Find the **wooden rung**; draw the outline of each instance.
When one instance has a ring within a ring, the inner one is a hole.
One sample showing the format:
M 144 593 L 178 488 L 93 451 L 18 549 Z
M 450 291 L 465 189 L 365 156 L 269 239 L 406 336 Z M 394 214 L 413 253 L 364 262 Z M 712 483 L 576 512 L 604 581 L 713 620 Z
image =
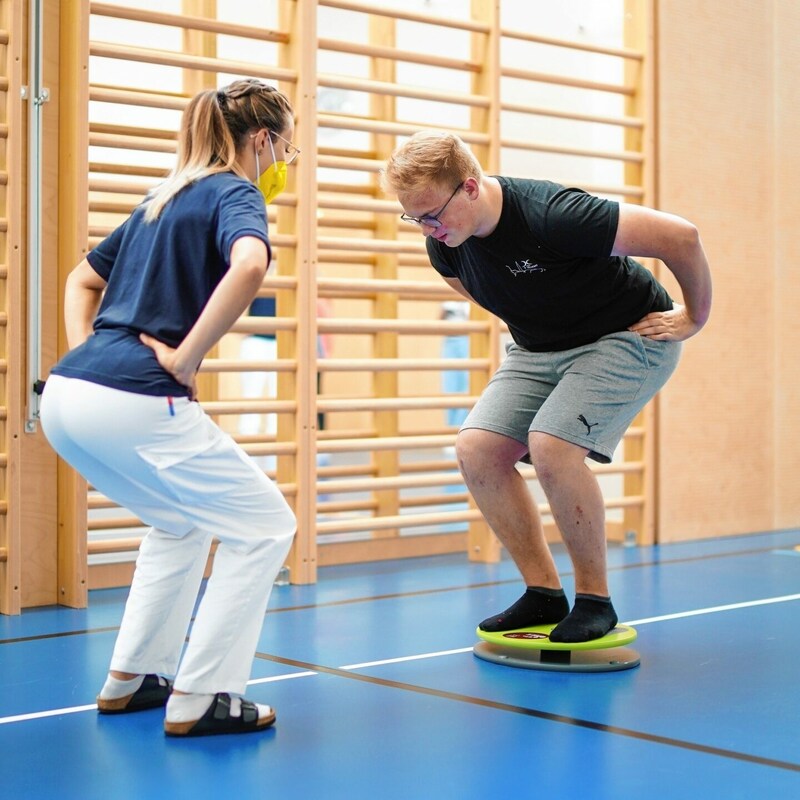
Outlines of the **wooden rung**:
M 317 506 L 317 512 L 321 515 L 336 513 L 367 511 L 375 511 L 378 506 L 377 500 L 361 500 L 359 501 L 327 501 L 319 502 Z M 318 490 L 323 491 L 324 485 L 320 483 Z
M 620 84 L 610 84 L 548 73 L 543 73 L 508 67 L 501 67 L 501 76 L 536 82 L 604 92 L 621 94 L 627 96 L 632 96 L 636 93 L 634 87 Z
M 385 162 L 378 159 L 363 157 L 328 156 L 320 155 L 317 159 L 318 166 L 330 169 L 337 169 L 349 171 L 365 171 L 377 173 L 383 168 Z
M 440 436 L 416 436 L 382 437 L 358 439 L 342 439 L 318 442 L 317 451 L 331 453 L 394 450 L 404 450 L 432 448 L 439 448 L 451 445 L 453 440 L 451 436 Z
M 370 372 L 393 371 L 427 371 L 436 370 L 457 371 L 488 370 L 491 365 L 490 359 L 424 359 L 381 358 L 373 359 L 342 359 L 329 358 L 318 360 L 317 365 L 318 372 L 366 371 Z
M 145 524 L 135 516 L 128 516 L 130 517 L 104 518 L 94 520 L 90 519 L 87 523 L 87 530 L 91 531 L 98 530 L 112 530 L 128 528 L 145 527 Z
M 378 134 L 409 135 L 429 127 L 425 124 L 376 120 L 326 113 L 320 113 L 318 117 L 318 123 L 320 127 L 339 129 L 364 131 Z M 489 135 L 465 129 L 455 129 L 459 137 L 469 144 L 486 145 L 490 143 Z M 320 166 L 322 163 L 322 158 L 320 158 Z
M 644 496 L 640 495 L 632 495 L 628 496 L 609 499 L 604 501 L 605 509 L 638 507 L 644 506 L 645 500 Z
M 420 320 L 398 319 L 348 319 L 320 318 L 318 322 L 318 331 L 322 333 L 365 333 L 392 332 L 400 334 L 454 335 L 470 333 L 489 333 L 490 321 L 470 321 Z
M 554 118 L 618 126 L 639 129 L 644 128 L 644 120 L 640 117 L 615 117 L 583 113 L 575 111 L 566 111 L 559 109 L 512 103 L 501 103 L 501 110 L 506 112 L 517 113 Z
M 483 69 L 483 65 L 479 60 L 457 59 L 432 55 L 411 50 L 405 50 L 398 48 L 363 44 L 347 41 L 324 38 L 319 38 L 317 44 L 318 49 L 337 52 L 344 52 L 351 55 L 359 55 L 402 62 L 417 63 L 432 67 L 437 67 L 474 73 L 478 73 Z
M 468 503 L 471 495 L 467 492 L 455 492 L 451 493 L 443 493 L 427 495 L 419 495 L 411 497 L 401 497 L 399 504 L 401 508 L 437 507 L 455 504 L 463 504 Z
M 89 138 L 89 146 L 149 152 L 176 153 L 176 142 L 168 141 L 153 137 L 123 135 L 114 133 L 90 133 Z
M 335 430 L 325 429 L 318 431 L 318 439 L 323 440 L 338 439 L 342 438 L 347 439 L 363 437 L 365 438 L 374 437 L 377 433 L 372 429 L 366 429 L 361 428 L 353 430 L 339 429 Z
M 430 397 L 369 398 L 365 397 L 357 398 L 333 399 L 319 398 L 317 402 L 317 410 L 322 413 L 335 412 L 358 411 L 387 411 L 458 408 L 471 408 L 477 401 L 479 397 L 456 394 L 451 395 Z
M 570 147 L 517 140 L 504 140 L 500 144 L 506 148 L 565 155 L 569 155 L 620 161 L 639 164 L 644 162 L 644 156 L 641 152 L 629 151 L 602 151 L 584 148 Z
M 317 467 L 317 473 L 318 477 L 323 478 L 327 476 L 337 477 L 342 476 L 361 476 L 367 474 L 373 476 L 377 468 L 371 464 L 355 464 L 353 465 L 340 465 L 328 467 Z
M 584 182 L 566 181 L 566 185 L 577 186 L 590 193 L 605 195 L 616 195 L 633 198 L 638 198 L 640 201 L 644 196 L 644 188 L 631 185 L 613 185 L 593 184 Z M 563 180 L 559 182 L 565 183 Z
M 355 2 L 351 0 L 319 0 L 319 6 L 328 7 L 374 15 L 396 20 L 400 19 L 445 27 L 449 29 L 455 29 L 487 34 L 491 31 L 490 26 L 481 22 L 448 17 L 439 17 L 425 13 L 416 13 L 397 8 L 384 8 L 371 3 Z
M 297 403 L 293 400 L 282 400 L 256 399 L 250 400 L 203 401 L 202 405 L 207 414 L 212 415 L 245 414 L 290 413 L 297 412 Z
M 395 528 L 401 529 L 432 525 L 441 525 L 456 522 L 465 522 L 482 520 L 482 515 L 478 510 L 468 510 L 421 514 L 406 514 L 383 517 L 353 518 L 348 520 L 322 521 L 317 522 L 317 533 L 320 535 L 349 532 L 379 530 Z
M 265 442 L 263 443 L 254 443 L 242 444 L 243 449 L 251 456 L 259 456 L 274 455 L 278 456 L 285 455 L 296 455 L 298 450 L 295 442 Z
M 275 372 L 295 372 L 298 367 L 298 361 L 290 359 L 284 359 L 269 361 L 249 361 L 234 359 L 205 358 L 201 364 L 199 371 L 203 373 L 216 373 L 223 372 L 227 373 L 264 371 Z
M 346 541 L 330 541 L 321 540 L 317 557 L 319 566 L 328 566 L 369 561 L 379 561 L 402 558 L 429 556 L 467 552 L 467 533 L 462 531 L 452 533 L 418 534 L 411 536 L 395 536 L 388 538 L 365 538 L 366 534 L 355 534 Z
M 402 97 L 441 103 L 449 103 L 467 107 L 486 108 L 490 106 L 490 100 L 487 96 L 434 90 L 407 85 L 336 75 L 326 75 L 320 74 L 318 78 L 318 85 L 322 87 L 341 89 L 348 91 L 364 92 L 384 96 Z
M 437 460 L 408 462 L 400 464 L 399 469 L 400 474 L 428 473 L 441 471 L 458 472 L 458 468 L 454 454 L 451 458 Z M 451 434 L 447 434 L 448 442 L 448 446 L 452 446 L 455 441 L 455 431 Z
M 322 195 L 318 195 L 317 206 L 323 209 L 385 213 L 398 214 L 402 213 L 402 208 L 397 202 L 385 200 L 352 198 L 338 194 L 334 195 Z
M 500 32 L 501 37 L 514 39 L 559 47 L 567 49 L 585 51 L 639 61 L 643 60 L 644 55 L 641 51 L 630 48 L 617 48 L 570 40 L 559 39 L 526 32 L 503 28 Z
M 90 162 L 88 168 L 89 173 L 108 174 L 145 177 L 149 177 L 158 179 L 162 179 L 168 175 L 170 169 L 131 164 L 114 164 L 99 162 Z
M 389 239 L 355 239 L 343 236 L 320 236 L 317 240 L 320 249 L 331 250 L 354 250 L 358 252 L 381 253 L 408 253 L 421 254 L 425 252 L 425 242 L 421 240 L 414 242 L 402 240 L 397 241 Z
M 341 251 L 330 251 L 318 250 L 318 260 L 320 265 L 334 265 L 341 264 L 374 266 L 376 260 L 374 255 L 366 252 L 362 253 L 356 253 Z
M 331 278 L 319 278 L 317 284 L 319 290 L 333 290 L 372 294 L 383 292 L 390 293 L 403 292 L 407 294 L 440 294 L 444 288 L 454 300 L 460 297 L 456 292 L 440 281 L 421 281 L 382 279 Z
M 267 67 L 254 63 L 197 56 L 173 52 L 94 41 L 90 42 L 89 51 L 91 56 L 115 59 L 217 73 L 221 72 L 296 83 L 297 79 L 295 71 L 277 67 Z
M 231 328 L 229 332 L 253 334 L 283 331 L 293 331 L 297 329 L 297 320 L 293 318 L 283 317 L 241 317 Z
M 89 541 L 87 547 L 88 556 L 119 553 L 135 551 L 139 549 L 143 537 L 137 537 L 135 538 Z M 137 520 L 137 525 L 143 525 Z
M 167 130 L 150 127 L 143 128 L 131 125 L 124 125 L 96 122 L 91 122 L 89 126 L 89 134 L 103 134 L 133 137 L 148 137 L 154 139 L 169 141 L 177 143 L 178 138 L 178 133 L 172 129 Z
M 644 462 L 640 461 L 613 462 L 608 464 L 602 464 L 592 461 L 588 465 L 589 469 L 594 473 L 600 475 L 625 475 L 634 473 L 643 472 L 645 467 Z M 526 480 L 537 479 L 535 469 L 531 466 L 524 466 L 518 465 L 517 468 L 520 473 Z
M 268 273 L 258 293 L 258 297 L 274 296 L 277 290 L 284 289 L 296 290 L 298 283 L 297 277 L 289 275 L 280 275 Z
M 424 488 L 463 484 L 463 479 L 459 473 L 455 472 L 445 473 L 390 477 L 377 477 L 345 480 L 326 480 L 319 483 L 319 490 L 328 493 L 344 493 L 373 492 L 391 490 Z
M 184 110 L 189 100 L 187 96 L 170 93 L 149 92 L 137 90 L 131 90 L 99 85 L 89 85 L 89 101 L 97 102 L 180 111 Z
M 95 15 L 181 28 L 264 41 L 288 44 L 290 40 L 288 33 L 258 27 L 248 26 L 197 16 L 172 14 L 156 11 L 117 6 L 98 2 L 90 2 L 90 13 Z

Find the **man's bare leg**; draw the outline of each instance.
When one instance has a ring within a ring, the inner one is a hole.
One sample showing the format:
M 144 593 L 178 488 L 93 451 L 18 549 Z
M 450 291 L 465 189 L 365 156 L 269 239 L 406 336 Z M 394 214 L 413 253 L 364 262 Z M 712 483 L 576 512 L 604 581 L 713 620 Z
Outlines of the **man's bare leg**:
M 586 449 L 547 434 L 531 433 L 529 440 L 531 459 L 572 561 L 575 573 L 576 603 L 571 614 L 550 635 L 554 641 L 584 641 L 603 636 L 616 625 L 617 618 L 610 601 L 608 589 L 604 503 L 597 479 L 585 463 Z
M 530 455 L 540 484 L 549 502 L 552 514 L 564 540 L 575 570 L 576 592 L 608 596 L 604 502 L 597 479 L 585 463 L 588 450 L 544 433 L 531 433 L 530 438 Z
M 525 451 L 524 445 L 508 437 L 480 429 L 466 429 L 459 434 L 456 445 L 460 468 L 466 484 L 487 522 L 507 549 L 517 565 L 528 588 L 523 596 L 512 606 L 494 617 L 485 620 L 479 625 L 485 630 L 506 630 L 538 624 L 558 622 L 568 614 L 569 606 L 563 592 L 557 570 L 545 538 L 538 510 L 525 481 L 514 466 Z

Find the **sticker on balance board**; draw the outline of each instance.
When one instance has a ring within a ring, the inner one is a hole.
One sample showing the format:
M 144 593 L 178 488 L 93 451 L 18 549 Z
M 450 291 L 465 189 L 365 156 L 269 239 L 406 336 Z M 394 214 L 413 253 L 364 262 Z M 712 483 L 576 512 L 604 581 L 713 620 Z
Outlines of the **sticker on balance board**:
M 547 634 L 532 632 L 512 632 L 503 634 L 504 638 L 533 640 L 546 639 L 550 638 Z

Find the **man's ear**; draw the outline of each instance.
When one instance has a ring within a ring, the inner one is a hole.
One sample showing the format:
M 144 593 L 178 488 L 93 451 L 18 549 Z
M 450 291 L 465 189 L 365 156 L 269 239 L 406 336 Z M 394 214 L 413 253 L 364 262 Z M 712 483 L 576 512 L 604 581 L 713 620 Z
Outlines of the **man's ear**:
M 480 192 L 480 181 L 474 177 L 468 177 L 463 184 L 463 189 L 471 201 L 477 198 Z

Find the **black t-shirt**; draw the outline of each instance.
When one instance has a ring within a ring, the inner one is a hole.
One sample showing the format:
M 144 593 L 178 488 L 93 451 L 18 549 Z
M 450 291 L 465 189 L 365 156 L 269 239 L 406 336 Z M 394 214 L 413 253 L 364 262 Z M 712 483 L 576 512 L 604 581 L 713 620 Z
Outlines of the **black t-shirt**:
M 634 259 L 610 256 L 617 231 L 619 204 L 550 182 L 497 176 L 503 192 L 503 207 L 497 227 L 487 238 L 471 237 L 454 249 L 428 236 L 425 242 L 432 265 L 444 277 L 457 278 L 478 303 L 507 323 L 514 341 L 526 350 L 538 352 L 559 351 L 588 344 L 610 333 L 622 330 L 652 311 L 671 310 L 673 301 L 651 273 Z

